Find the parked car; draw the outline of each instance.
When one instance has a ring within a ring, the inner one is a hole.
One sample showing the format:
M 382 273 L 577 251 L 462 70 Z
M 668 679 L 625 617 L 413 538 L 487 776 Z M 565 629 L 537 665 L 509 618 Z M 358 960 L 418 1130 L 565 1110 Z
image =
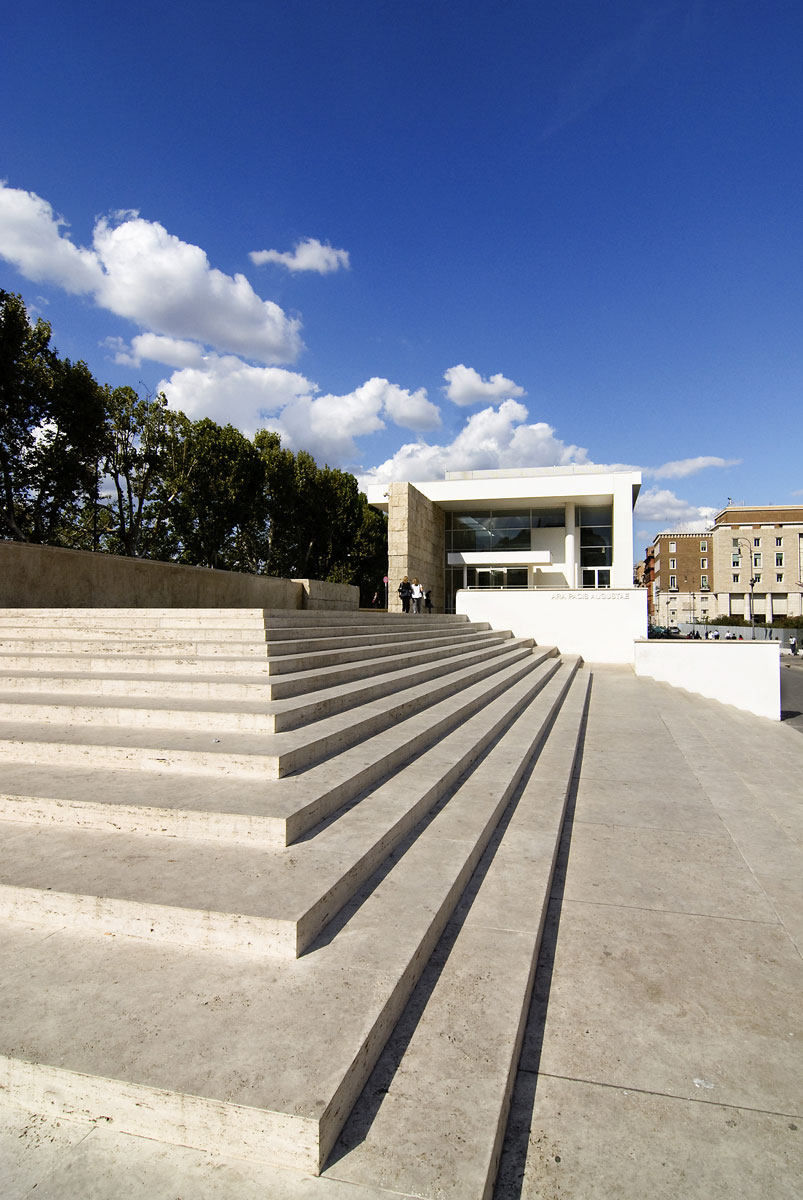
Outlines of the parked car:
M 671 626 L 666 628 L 665 635 L 671 637 L 679 637 L 681 632 L 678 626 Z
M 665 632 L 664 627 L 652 625 L 648 627 L 648 638 L 655 639 L 664 637 Z

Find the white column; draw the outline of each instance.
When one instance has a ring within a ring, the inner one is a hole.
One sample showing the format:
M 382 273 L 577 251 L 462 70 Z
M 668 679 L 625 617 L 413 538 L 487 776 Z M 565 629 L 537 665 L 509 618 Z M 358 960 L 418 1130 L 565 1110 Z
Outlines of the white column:
M 566 575 L 569 588 L 573 589 L 577 588 L 577 567 L 575 541 L 575 535 L 576 515 L 574 502 L 567 502 L 565 506 L 565 553 Z
M 630 477 L 623 479 L 616 479 L 614 484 L 612 521 L 613 559 L 611 586 L 616 589 L 633 588 L 633 509 L 632 488 Z

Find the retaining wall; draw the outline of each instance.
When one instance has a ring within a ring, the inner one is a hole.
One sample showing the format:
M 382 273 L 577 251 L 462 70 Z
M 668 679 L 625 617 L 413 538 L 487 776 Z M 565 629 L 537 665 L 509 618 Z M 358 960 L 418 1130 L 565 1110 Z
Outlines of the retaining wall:
M 262 576 L 16 542 L 2 541 L 0 545 L 0 608 L 99 607 L 140 607 L 191 608 L 236 607 L 272 609 L 357 609 L 359 601 L 359 588 L 313 580 L 291 580 Z

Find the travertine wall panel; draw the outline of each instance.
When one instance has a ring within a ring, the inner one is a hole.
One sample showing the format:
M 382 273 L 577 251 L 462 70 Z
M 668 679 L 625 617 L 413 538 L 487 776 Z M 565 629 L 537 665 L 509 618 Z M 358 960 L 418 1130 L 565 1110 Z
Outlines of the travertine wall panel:
M 431 590 L 434 611 L 442 613 L 444 604 L 445 522 L 444 512 L 413 486 L 407 482 L 390 484 L 388 515 L 388 549 L 389 611 L 401 611 L 401 603 L 398 596 L 398 586 L 404 575 L 418 578 L 426 590 Z
M 148 607 L 249 607 L 289 609 L 312 608 L 355 609 L 358 605 L 358 588 L 318 581 L 297 581 L 74 550 L 6 541 L 0 542 L 0 607 L 120 607 L 125 608 Z

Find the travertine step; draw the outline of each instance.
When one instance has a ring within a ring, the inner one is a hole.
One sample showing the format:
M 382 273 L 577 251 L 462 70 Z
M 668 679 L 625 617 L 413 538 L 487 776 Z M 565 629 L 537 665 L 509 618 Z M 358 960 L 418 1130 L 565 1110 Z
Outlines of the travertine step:
M 49 646 L 56 646 L 60 653 L 81 654 L 89 652 L 129 657 L 141 652 L 190 655 L 199 657 L 223 654 L 248 656 L 265 654 L 266 649 L 271 656 L 297 655 L 313 650 L 336 650 L 357 647 L 370 648 L 398 641 L 400 636 L 412 633 L 424 636 L 459 636 L 477 626 L 459 627 L 451 633 L 438 625 L 427 629 L 417 625 L 407 629 L 387 626 L 376 631 L 359 626 L 304 630 L 293 627 L 253 629 L 215 627 L 180 630 L 155 629 L 151 631 L 39 628 L 0 633 L 0 653 L 9 655 L 41 652 Z
M 213 737 L 211 732 L 100 726 L 71 728 L 69 740 L 54 737 L 54 728 L 44 723 L 0 721 L 0 760 L 119 767 L 131 769 L 168 767 L 202 774 L 230 772 L 276 779 L 336 753 L 421 709 L 457 693 L 486 676 L 509 672 L 511 681 L 528 669 L 532 654 L 530 644 L 513 641 L 494 660 L 490 668 L 484 662 L 450 672 L 423 688 L 417 685 L 316 722 L 301 729 L 284 733 L 262 734 L 220 730 L 220 737 Z
M 101 673 L 120 672 L 137 674 L 143 672 L 193 675 L 199 673 L 250 674 L 261 673 L 273 675 L 299 672 L 397 655 L 410 647 L 422 651 L 453 644 L 454 639 L 475 640 L 487 632 L 475 624 L 448 633 L 438 629 L 423 637 L 416 628 L 414 642 L 401 631 L 395 631 L 390 639 L 375 643 L 342 644 L 339 648 L 326 651 L 314 648 L 314 641 L 299 653 L 275 653 L 271 646 L 271 660 L 267 659 L 267 643 L 263 643 L 259 653 L 252 647 L 245 653 L 236 652 L 239 643 L 225 645 L 225 652 L 202 652 L 196 646 L 196 652 L 181 652 L 173 648 L 159 649 L 151 646 L 114 653 L 95 649 L 80 651 L 66 651 L 63 646 L 43 643 L 48 649 L 19 652 L 0 652 L 0 671 L 71 671 L 80 662 L 83 669 Z
M 293 961 L 254 956 L 244 972 L 242 954 L 150 945 L 136 939 L 45 931 L 6 921 L 0 946 L 0 996 L 7 1018 L 0 1026 L 0 1085 L 24 1103 L 57 1105 L 63 1111 L 113 1119 L 117 1129 L 318 1172 L 491 836 L 545 730 L 528 707 L 411 843 L 398 847 L 375 887 L 358 894 L 305 957 Z
M 125 670 L 125 665 L 115 660 L 106 672 L 92 671 L 85 668 L 83 659 L 72 660 L 72 669 L 65 667 L 61 672 L 46 670 L 7 670 L 0 675 L 0 692 L 94 695 L 157 696 L 191 696 L 207 698 L 238 699 L 257 697 L 262 701 L 282 699 L 349 682 L 393 672 L 405 667 L 447 659 L 499 645 L 509 639 L 509 634 L 475 632 L 458 640 L 446 637 L 435 647 L 417 648 L 417 642 L 405 642 L 403 651 L 389 656 L 360 658 L 356 662 L 287 673 L 277 677 L 268 677 L 266 673 L 247 675 L 235 678 L 221 678 L 221 673 L 205 674 L 198 670 L 159 675 L 139 669 Z M 138 657 L 132 665 L 141 668 L 141 661 Z
M 506 670 L 480 680 L 436 704 L 419 711 L 297 775 L 278 780 L 261 779 L 257 776 L 202 776 L 168 771 L 166 765 L 157 761 L 149 771 L 141 759 L 137 771 L 109 768 L 91 770 L 92 754 L 86 754 L 87 765 L 33 761 L 29 750 L 28 761 L 3 763 L 3 790 L 0 796 L 0 818 L 135 832 L 150 832 L 220 841 L 254 841 L 282 846 L 292 843 L 321 821 L 438 741 L 514 684 L 521 675 L 548 670 L 556 652 L 543 647 L 516 664 L 515 675 Z
M 0 680 L 0 722 L 8 720 L 70 725 L 119 726 L 266 733 L 281 732 L 417 684 L 424 684 L 461 666 L 492 660 L 503 646 L 510 647 L 512 642 L 499 640 L 471 648 L 454 649 L 450 657 L 434 657 L 430 652 L 425 663 L 409 664 L 365 678 L 321 687 L 321 672 L 313 674 L 319 687 L 295 698 L 272 699 L 268 685 L 227 684 L 229 696 L 198 695 L 174 682 L 169 695 L 157 694 L 162 702 L 157 705 L 152 695 L 140 696 L 129 680 L 119 680 L 113 693 L 100 688 L 105 681 L 94 676 L 95 689 L 82 694 L 80 677 L 20 676 L 21 686 L 3 688 Z M 61 682 L 61 691 L 48 693 L 47 685 L 49 678 Z M 73 693 L 65 703 L 63 693 L 71 682 Z M 308 673 L 308 687 L 313 682 Z
M 193 628 L 218 625 L 228 627 L 245 626 L 258 628 L 292 626 L 304 628 L 357 625 L 376 627 L 389 624 L 397 628 L 414 624 L 457 625 L 468 623 L 467 616 L 452 614 L 428 614 L 412 615 L 363 610 L 315 610 L 211 608 L 135 608 L 131 609 L 115 608 L 25 609 L 0 609 L 0 629 L 46 625 L 59 629 L 72 627 L 117 628 Z
M 263 846 L 218 846 L 160 836 L 121 837 L 119 833 L 97 833 L 83 829 L 7 824 L 0 861 L 0 916 L 138 936 L 160 941 L 206 945 L 295 956 L 303 950 L 400 841 L 445 795 L 527 703 L 534 735 L 539 721 L 544 730 L 577 665 L 552 658 L 496 699 L 316 834 L 286 850 L 268 850 Z
M 513 810 L 499 826 L 435 952 L 411 1001 L 357 1104 L 354 1121 L 346 1122 L 326 1177 L 439 1200 L 478 1200 L 491 1196 L 504 1134 L 565 812 L 581 750 L 578 740 L 588 700 L 590 678 L 583 672 L 564 703 Z M 365 1109 L 376 1110 L 368 1129 L 363 1124 Z

